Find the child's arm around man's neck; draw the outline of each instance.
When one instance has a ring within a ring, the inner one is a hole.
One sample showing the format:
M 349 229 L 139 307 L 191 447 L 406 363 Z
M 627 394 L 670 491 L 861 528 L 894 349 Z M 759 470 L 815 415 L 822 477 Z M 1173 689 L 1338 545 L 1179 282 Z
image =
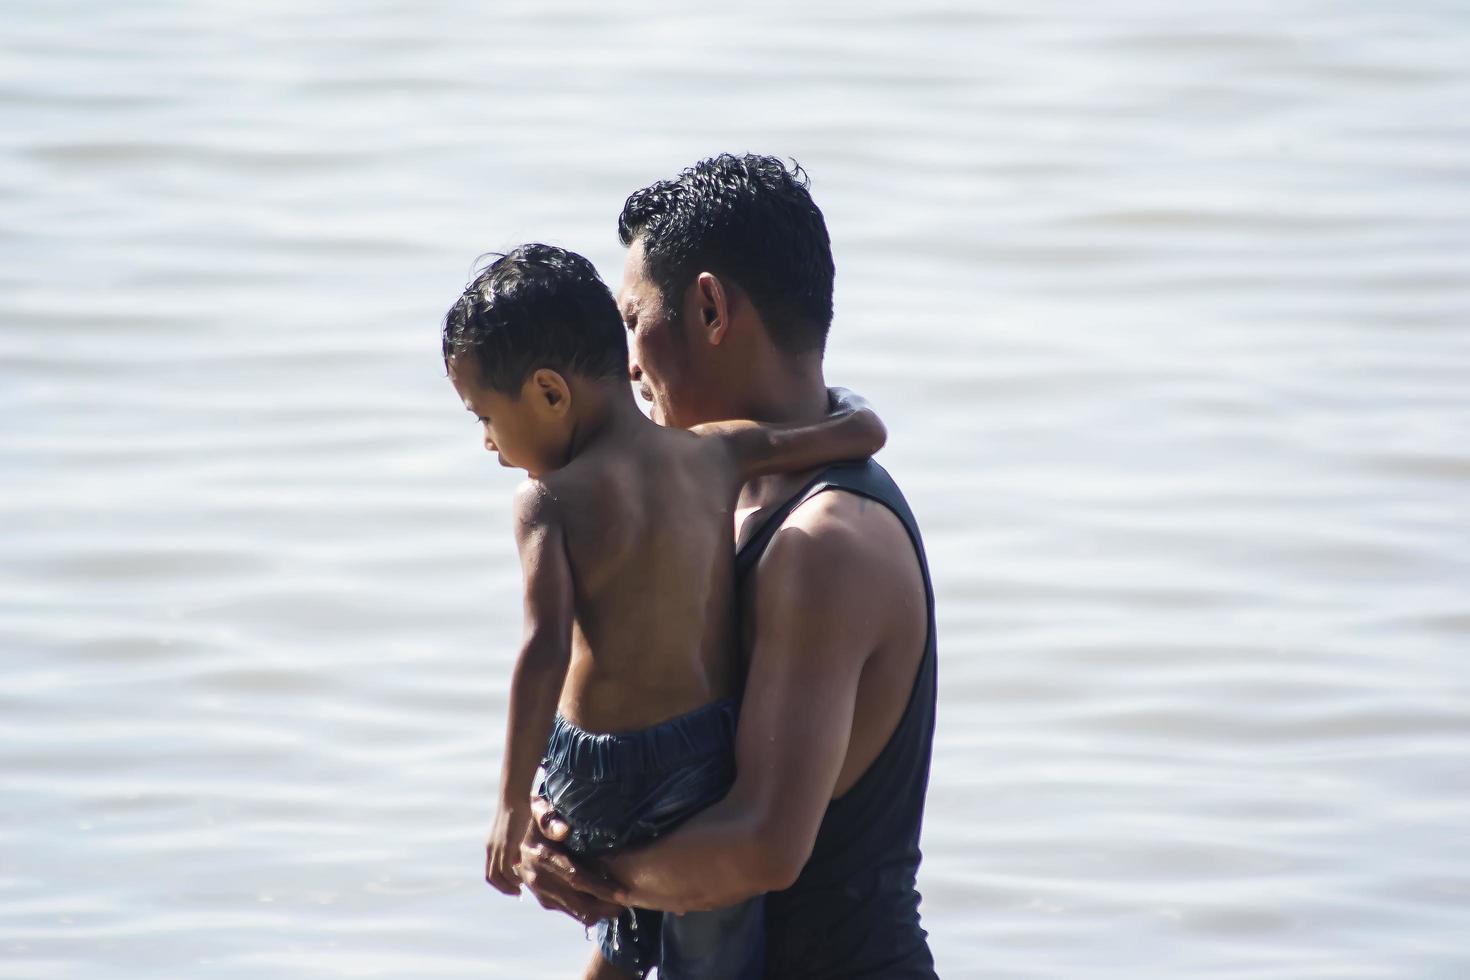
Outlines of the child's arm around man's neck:
M 776 473 L 795 472 L 848 459 L 864 459 L 876 453 L 886 442 L 886 427 L 865 399 L 845 389 L 835 388 L 828 391 L 833 413 L 814 423 L 777 424 L 738 420 L 702 424 L 690 430 L 703 437 L 717 439 L 724 443 L 742 484 L 757 477 Z

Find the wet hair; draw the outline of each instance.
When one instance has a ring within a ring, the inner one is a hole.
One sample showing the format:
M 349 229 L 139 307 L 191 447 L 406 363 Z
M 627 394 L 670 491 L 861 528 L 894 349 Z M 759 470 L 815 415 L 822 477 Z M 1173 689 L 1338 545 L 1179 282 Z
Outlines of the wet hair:
M 482 383 L 504 394 L 518 395 L 526 379 L 537 369 L 548 368 L 560 373 L 628 380 L 627 336 L 615 300 L 590 261 L 580 255 L 554 246 L 531 242 L 498 257 L 476 276 L 445 316 L 442 335 L 443 358 L 473 356 Z
M 823 350 L 832 317 L 834 267 L 825 219 L 809 193 L 807 175 L 793 159 L 791 168 L 772 156 L 723 154 L 697 163 L 671 179 L 661 180 L 633 193 L 626 201 L 618 222 L 619 237 L 625 246 L 642 239 L 647 273 L 658 287 L 666 309 L 677 316 L 683 295 L 693 276 L 704 270 L 733 281 L 750 297 L 776 346 L 791 354 Z

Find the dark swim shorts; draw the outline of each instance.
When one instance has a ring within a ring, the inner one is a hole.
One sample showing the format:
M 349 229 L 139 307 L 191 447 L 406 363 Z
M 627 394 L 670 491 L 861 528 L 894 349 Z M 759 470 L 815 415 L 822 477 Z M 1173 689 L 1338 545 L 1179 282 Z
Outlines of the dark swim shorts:
M 568 849 L 576 855 L 595 856 L 653 840 L 725 796 L 734 780 L 735 703 L 727 699 L 647 729 L 625 734 L 590 734 L 557 715 L 543 764 L 546 774 L 540 790 L 569 825 Z M 762 899 L 758 897 L 726 909 L 677 915 L 642 909 L 624 910 L 620 917 L 598 923 L 600 952 L 609 962 L 641 977 L 657 965 L 660 980 L 759 978 L 763 970 L 764 938 Z

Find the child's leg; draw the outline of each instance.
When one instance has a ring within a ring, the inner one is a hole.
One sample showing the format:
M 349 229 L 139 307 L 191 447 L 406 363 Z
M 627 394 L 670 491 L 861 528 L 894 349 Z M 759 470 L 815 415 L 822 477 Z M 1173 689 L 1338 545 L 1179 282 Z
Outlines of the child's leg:
M 682 915 L 666 913 L 663 918 L 661 957 L 658 980 L 759 980 L 764 974 L 764 910 L 761 896 L 728 908 Z
M 599 951 L 594 953 L 581 980 L 637 980 L 637 974 L 623 969 L 608 962 Z

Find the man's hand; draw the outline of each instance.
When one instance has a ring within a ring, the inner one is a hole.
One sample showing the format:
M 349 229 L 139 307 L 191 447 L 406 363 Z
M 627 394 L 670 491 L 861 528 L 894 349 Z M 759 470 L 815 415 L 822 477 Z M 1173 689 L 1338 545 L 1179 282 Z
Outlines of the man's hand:
M 519 895 L 521 879 L 516 866 L 520 863 L 519 843 L 524 837 L 530 821 L 530 810 L 524 804 L 519 807 L 507 808 L 503 806 L 498 810 L 487 842 L 485 876 L 488 883 L 506 895 Z
M 532 819 L 528 824 L 520 850 L 520 879 L 544 908 L 563 912 L 586 926 L 617 915 L 628 902 L 621 886 L 598 871 L 578 866 L 560 845 L 569 832 L 568 826 L 555 812 L 548 801 L 538 797 L 531 802 Z

